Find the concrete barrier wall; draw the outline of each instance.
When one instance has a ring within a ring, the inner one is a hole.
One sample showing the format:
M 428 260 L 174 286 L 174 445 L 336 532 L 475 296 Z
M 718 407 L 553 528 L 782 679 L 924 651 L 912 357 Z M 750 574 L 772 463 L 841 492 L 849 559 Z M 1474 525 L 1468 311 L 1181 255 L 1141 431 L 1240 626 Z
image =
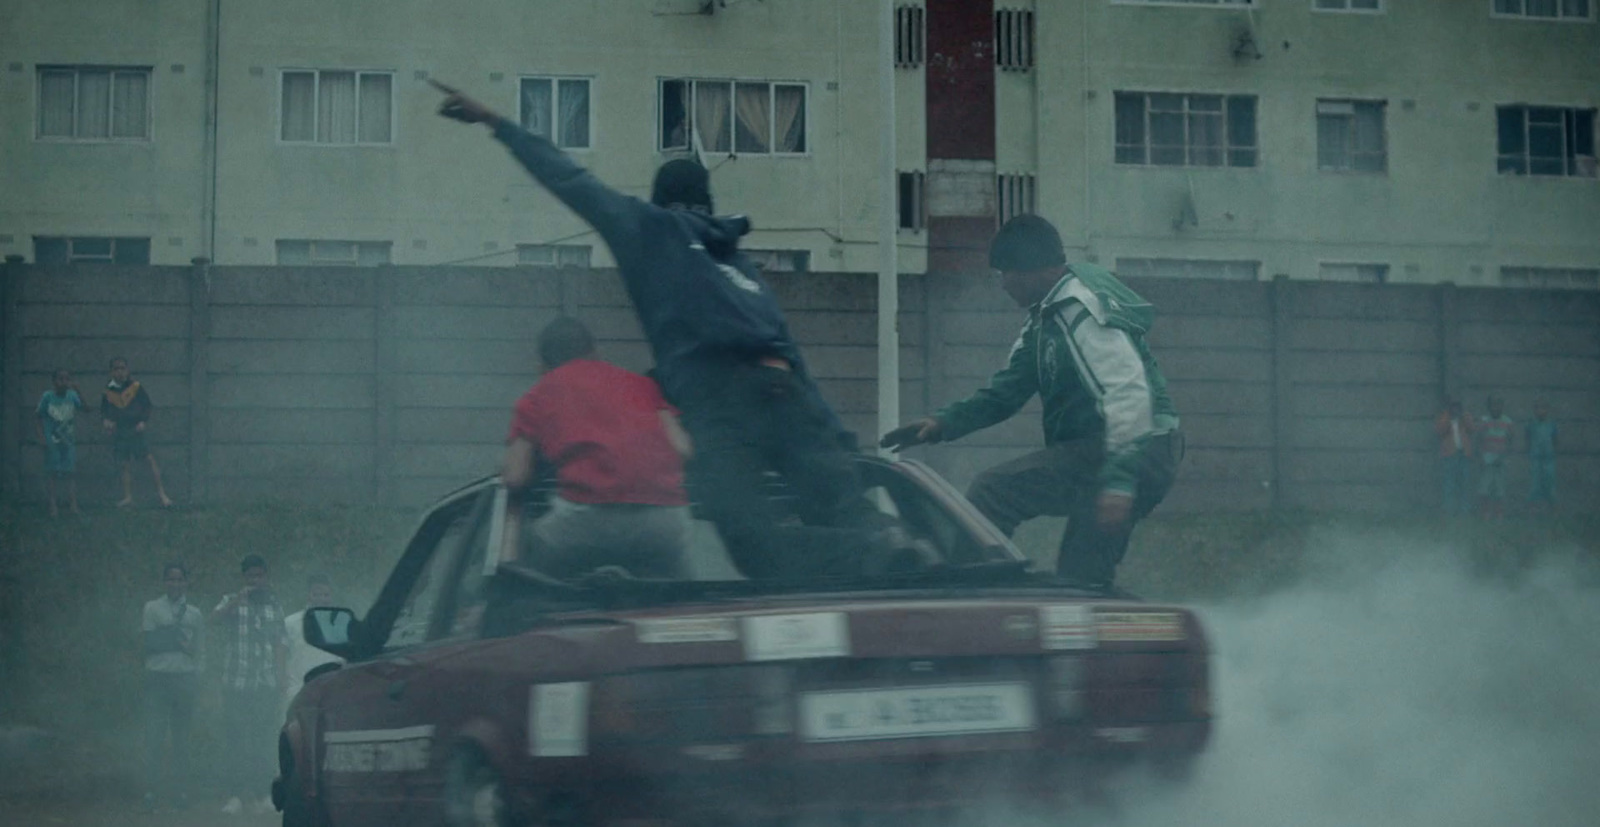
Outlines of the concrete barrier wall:
M 44 267 L 9 262 L 3 270 L 4 481 L 9 495 L 33 501 L 43 493 L 41 451 L 32 443 L 34 408 L 55 367 L 71 368 L 95 408 L 111 357 L 126 356 L 158 406 L 149 436 L 175 496 L 197 502 L 258 501 L 416 504 L 496 467 L 512 403 L 536 378 L 535 336 L 544 322 L 565 311 L 591 324 L 605 357 L 635 371 L 649 368 L 650 357 L 621 284 L 613 272 L 524 268 Z M 1433 418 L 1444 393 L 1461 394 L 1476 413 L 1491 390 L 1503 394 L 1513 418 L 1526 419 L 1536 399 L 1548 400 L 1562 428 L 1561 492 L 1568 504 L 1600 497 L 1600 295 L 1590 293 L 1310 283 L 1132 280 L 1161 312 L 1151 338 L 1188 436 L 1188 456 L 1168 508 L 1406 509 L 1435 503 Z M 981 387 L 1004 360 L 1024 317 L 988 278 L 901 277 L 901 406 L 905 418 L 919 416 Z M 871 276 L 787 273 L 772 278 L 815 377 L 844 420 L 868 444 L 876 433 L 876 286 Z M 981 469 L 1041 444 L 1037 400 L 1008 423 L 917 453 L 963 486 Z M 115 499 L 115 472 L 95 413 L 79 424 L 80 487 L 90 503 Z M 1526 466 L 1513 462 L 1511 483 L 1519 494 Z

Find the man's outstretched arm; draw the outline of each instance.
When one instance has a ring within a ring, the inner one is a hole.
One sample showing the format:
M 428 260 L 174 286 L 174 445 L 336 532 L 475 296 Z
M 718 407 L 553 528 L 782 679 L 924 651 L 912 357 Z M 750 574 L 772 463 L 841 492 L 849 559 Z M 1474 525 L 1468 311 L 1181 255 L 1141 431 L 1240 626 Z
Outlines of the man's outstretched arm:
M 489 127 L 495 136 L 539 183 L 600 233 L 616 255 L 622 255 L 637 237 L 641 202 L 609 187 L 547 139 L 524 130 L 518 124 L 449 86 L 430 80 L 433 86 L 448 95 L 438 108 L 441 116 L 467 123 L 482 123 Z

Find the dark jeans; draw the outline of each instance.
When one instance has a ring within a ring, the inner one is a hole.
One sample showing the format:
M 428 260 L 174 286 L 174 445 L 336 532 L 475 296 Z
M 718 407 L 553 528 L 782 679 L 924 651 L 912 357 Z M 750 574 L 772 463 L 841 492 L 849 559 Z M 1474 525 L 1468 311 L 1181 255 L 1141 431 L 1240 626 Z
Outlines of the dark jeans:
M 999 528 L 1009 536 L 1021 522 L 1040 516 L 1062 516 L 1069 520 L 1060 543 L 1056 571 L 1061 578 L 1094 585 L 1111 585 L 1117 566 L 1125 554 L 1134 524 L 1150 513 L 1170 489 L 1185 448 L 1181 432 L 1152 438 L 1144 447 L 1137 466 L 1137 491 L 1129 518 L 1119 528 L 1107 531 L 1098 528 L 1095 509 L 1100 491 L 1099 473 L 1104 457 L 1103 440 L 1099 437 L 1063 442 L 988 469 L 975 478 L 966 496 Z
M 246 803 L 266 797 L 276 771 L 277 731 L 281 722 L 282 694 L 275 688 L 237 689 L 225 686 L 221 692 L 223 748 L 222 763 L 222 785 L 226 795 L 239 797 Z
M 706 371 L 704 379 L 682 386 L 674 401 L 683 412 L 683 423 L 694 442 L 694 455 L 687 468 L 690 493 L 699 514 L 715 523 L 734 564 L 747 577 L 764 578 L 859 572 L 863 558 L 875 547 L 877 533 L 892 523 L 866 498 L 852 459 L 806 381 L 790 371 L 755 364 L 731 363 Z M 793 524 L 787 509 L 773 499 L 772 479 L 767 472 L 779 474 L 802 526 Z
M 187 794 L 192 775 L 189 761 L 191 746 L 190 734 L 197 689 L 197 675 L 192 673 L 158 672 L 144 670 L 144 707 L 146 762 L 146 789 L 148 793 L 172 797 Z

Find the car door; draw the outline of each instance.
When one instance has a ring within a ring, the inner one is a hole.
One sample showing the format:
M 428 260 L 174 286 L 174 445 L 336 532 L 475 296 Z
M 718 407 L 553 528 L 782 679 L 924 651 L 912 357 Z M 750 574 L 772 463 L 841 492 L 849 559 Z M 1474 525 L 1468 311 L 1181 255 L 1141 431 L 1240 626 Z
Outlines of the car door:
M 414 702 L 413 684 L 448 641 L 432 632 L 453 590 L 450 574 L 487 517 L 493 489 L 485 484 L 461 493 L 437 507 L 424 520 L 363 624 L 363 637 L 374 651 L 371 656 L 345 666 L 339 678 L 339 691 L 330 695 L 323 708 L 321 773 L 328 814 L 334 824 L 410 824 L 417 810 L 411 799 L 425 782 L 436 741 L 434 711 Z

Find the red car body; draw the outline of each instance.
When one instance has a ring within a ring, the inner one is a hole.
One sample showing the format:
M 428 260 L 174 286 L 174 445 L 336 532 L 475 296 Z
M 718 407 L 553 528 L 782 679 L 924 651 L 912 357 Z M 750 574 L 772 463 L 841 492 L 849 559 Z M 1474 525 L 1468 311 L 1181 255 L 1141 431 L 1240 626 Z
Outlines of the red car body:
M 326 645 L 353 661 L 308 683 L 291 707 L 280 741 L 280 775 L 273 788 L 288 825 L 508 824 L 566 820 L 583 824 L 777 819 L 801 815 L 950 809 L 993 801 L 1054 807 L 1113 768 L 1140 760 L 1181 771 L 1203 751 L 1211 728 L 1207 638 L 1191 611 L 1083 590 L 1025 571 L 1026 559 L 942 479 L 917 463 L 862 460 L 867 482 L 883 488 L 908 526 L 937 545 L 950 566 L 905 576 L 772 584 L 734 579 L 680 584 L 601 583 L 567 594 L 515 563 L 520 523 L 504 492 L 488 480 L 455 493 L 429 514 L 365 621 L 354 621 L 349 643 Z M 324 626 L 350 617 L 320 610 Z

